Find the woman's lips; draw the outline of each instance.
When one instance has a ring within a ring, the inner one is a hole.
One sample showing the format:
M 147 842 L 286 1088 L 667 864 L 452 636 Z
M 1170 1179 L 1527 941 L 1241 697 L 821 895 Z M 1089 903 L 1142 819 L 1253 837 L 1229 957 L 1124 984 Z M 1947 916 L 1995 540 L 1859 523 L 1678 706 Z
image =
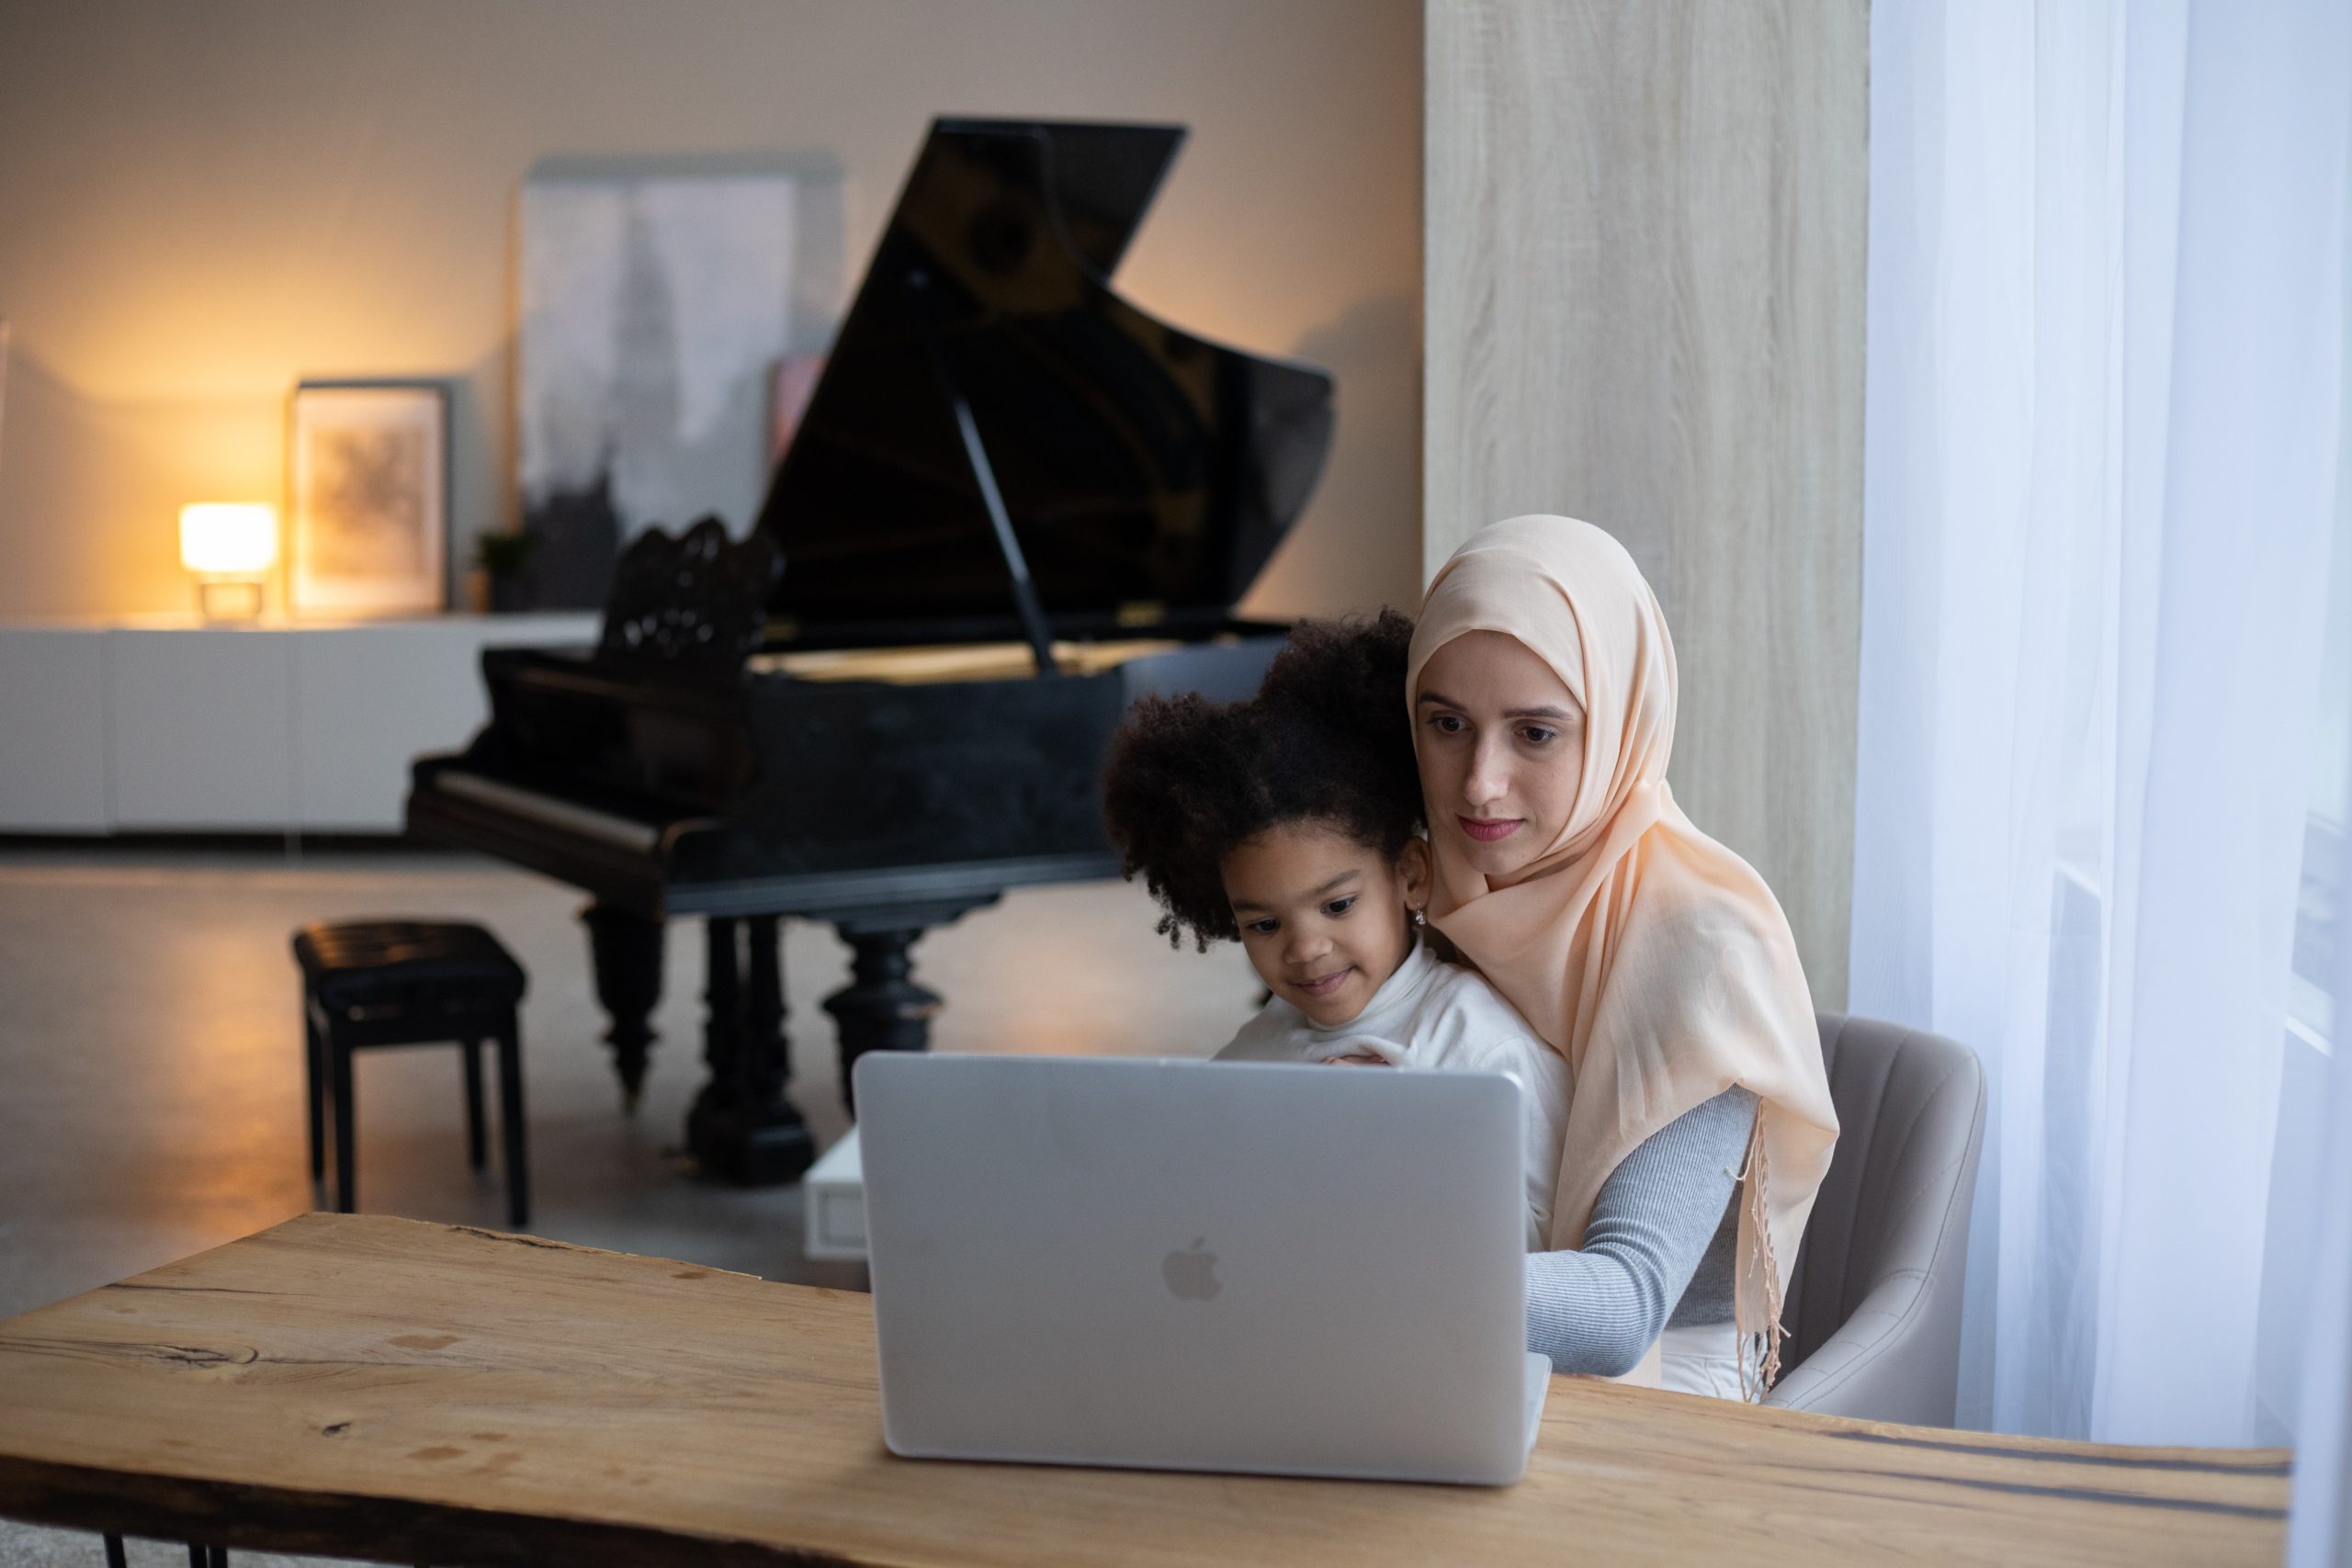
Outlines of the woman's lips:
M 1466 817 L 1457 817 L 1457 822 L 1466 836 L 1478 842 L 1494 842 L 1507 837 L 1521 826 L 1524 819 L 1487 819 Z
M 1297 988 L 1307 996 L 1321 998 L 1333 993 L 1353 970 L 1350 967 L 1314 979 L 1296 982 Z

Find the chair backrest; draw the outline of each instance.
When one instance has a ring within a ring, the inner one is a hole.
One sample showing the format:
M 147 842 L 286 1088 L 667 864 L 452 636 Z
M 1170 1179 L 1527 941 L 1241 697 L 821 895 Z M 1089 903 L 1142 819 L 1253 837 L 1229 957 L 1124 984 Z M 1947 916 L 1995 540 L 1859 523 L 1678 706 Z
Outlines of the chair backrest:
M 1883 1420 L 1949 1426 L 1954 1416 L 1961 1303 L 1970 1212 L 1985 1116 L 1984 1074 L 1973 1051 L 1951 1039 L 1877 1021 L 1822 1013 L 1817 1023 L 1841 1136 L 1806 1229 L 1784 1304 L 1783 1374 L 1767 1403 Z

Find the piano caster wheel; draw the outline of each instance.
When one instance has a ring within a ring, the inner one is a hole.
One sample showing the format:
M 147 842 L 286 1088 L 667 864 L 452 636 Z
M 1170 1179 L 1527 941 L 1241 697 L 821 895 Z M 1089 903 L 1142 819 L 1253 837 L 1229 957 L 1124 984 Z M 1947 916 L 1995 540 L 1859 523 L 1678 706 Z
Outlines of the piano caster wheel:
M 740 1186 L 778 1185 L 797 1179 L 815 1159 L 815 1144 L 798 1111 L 783 1096 L 790 1068 L 782 983 L 780 918 L 771 915 L 744 918 L 711 918 L 707 921 L 707 964 L 706 1058 L 711 1076 L 697 1096 L 687 1119 L 687 1144 L 701 1174 Z
M 814 1162 L 817 1151 L 810 1133 L 796 1110 L 781 1100 L 771 1105 L 752 1105 L 717 1095 L 714 1085 L 706 1085 L 689 1113 L 686 1136 L 698 1176 L 741 1187 L 775 1186 L 797 1180 Z

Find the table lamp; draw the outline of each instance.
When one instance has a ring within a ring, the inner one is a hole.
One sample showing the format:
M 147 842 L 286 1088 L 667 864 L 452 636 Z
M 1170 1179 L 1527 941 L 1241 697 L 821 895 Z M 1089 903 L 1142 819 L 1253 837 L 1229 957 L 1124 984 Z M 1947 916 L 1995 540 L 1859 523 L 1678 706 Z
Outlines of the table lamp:
M 196 581 L 199 611 L 205 620 L 254 620 L 262 613 L 265 577 L 276 559 L 277 533 L 275 508 L 260 503 L 204 503 L 184 506 L 180 514 L 180 552 L 183 565 Z

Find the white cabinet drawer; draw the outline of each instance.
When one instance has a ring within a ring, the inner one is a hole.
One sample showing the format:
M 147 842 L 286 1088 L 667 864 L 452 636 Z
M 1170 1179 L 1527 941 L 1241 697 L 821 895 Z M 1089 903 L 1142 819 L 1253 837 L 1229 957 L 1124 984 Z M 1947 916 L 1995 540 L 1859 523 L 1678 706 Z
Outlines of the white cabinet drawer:
M 293 756 L 293 649 L 290 638 L 265 629 L 203 628 L 158 630 L 116 629 L 108 633 L 107 698 L 109 775 L 116 829 L 137 830 L 262 830 L 288 829 L 297 821 Z
M 106 762 L 105 629 L 97 626 L 0 627 L 0 832 L 104 832 L 110 825 Z

